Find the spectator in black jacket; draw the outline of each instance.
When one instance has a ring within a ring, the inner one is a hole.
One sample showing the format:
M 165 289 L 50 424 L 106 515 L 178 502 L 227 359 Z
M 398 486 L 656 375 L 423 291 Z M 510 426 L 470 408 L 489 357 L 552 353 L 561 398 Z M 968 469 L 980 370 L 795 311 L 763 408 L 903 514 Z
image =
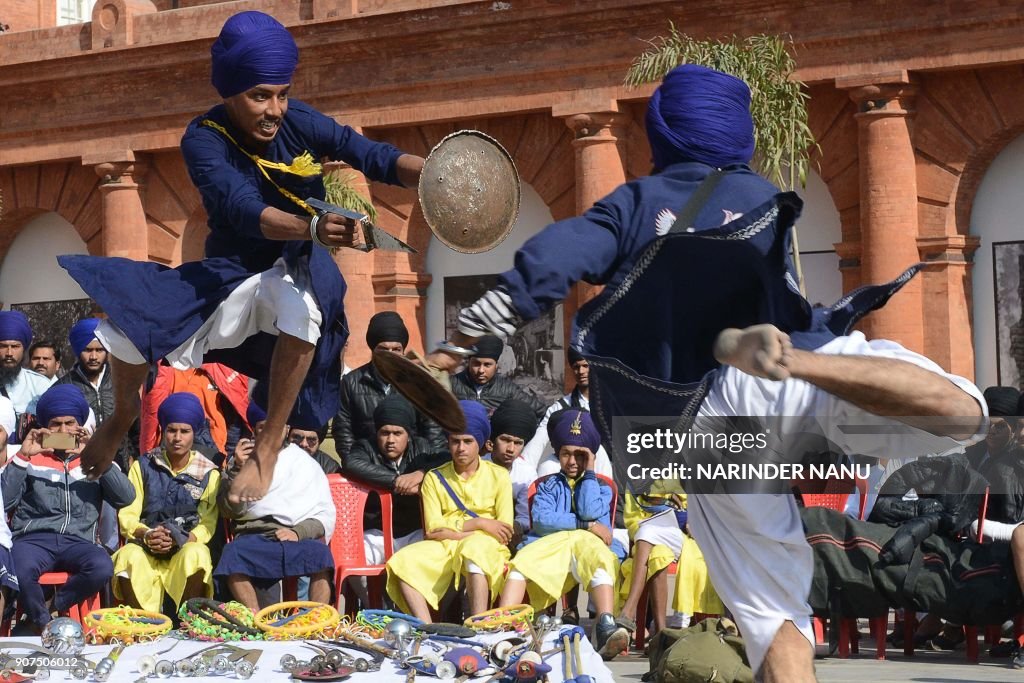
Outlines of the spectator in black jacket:
M 373 416 L 375 408 L 390 393 L 390 386 L 381 378 L 371 360 L 343 377 L 341 386 L 339 410 L 332 423 L 332 430 L 337 454 L 343 463 L 356 441 L 363 439 L 373 440 L 376 435 Z M 366 342 L 371 351 L 378 350 L 404 354 L 409 337 L 408 331 L 400 316 L 396 312 L 386 311 L 374 315 L 370 320 L 366 335 Z M 439 426 L 421 414 L 417 414 L 415 427 L 410 434 L 426 439 L 438 451 L 446 449 L 447 440 Z
M 476 401 L 484 405 L 490 416 L 500 404 L 509 399 L 515 399 L 530 405 L 539 420 L 545 416 L 547 406 L 529 394 L 511 380 L 497 373 L 497 361 L 504 347 L 504 343 L 496 336 L 487 335 L 478 338 L 476 342 L 476 354 L 470 358 L 467 368 L 451 378 L 452 391 L 458 399 Z
M 396 392 L 388 395 L 374 410 L 375 438 L 358 441 L 343 461 L 342 471 L 345 476 L 373 487 L 393 492 L 393 515 L 392 528 L 395 542 L 394 551 L 423 538 L 419 491 L 425 473 L 451 459 L 448 450 L 436 452 L 426 440 L 412 434 L 416 421 L 416 412 L 409 402 Z M 373 564 L 384 563 L 383 538 L 379 500 L 371 496 L 364 515 L 364 541 L 367 562 Z
M 70 345 L 76 357 L 76 362 L 66 374 L 56 382 L 60 384 L 71 384 L 80 389 L 92 410 L 98 426 L 113 413 L 114 406 L 113 387 L 107 359 L 107 352 L 95 336 L 95 331 L 100 322 L 100 318 L 87 318 L 76 323 L 71 329 L 69 336 Z M 115 460 L 123 471 L 127 471 L 133 461 L 139 457 L 139 424 L 137 420 L 122 441 Z
M 288 440 L 292 443 L 297 445 L 309 454 L 318 463 L 325 474 L 332 474 L 341 472 L 340 464 L 332 457 L 319 448 L 326 434 L 326 425 L 318 427 L 312 424 L 297 422 L 293 421 L 289 428 Z

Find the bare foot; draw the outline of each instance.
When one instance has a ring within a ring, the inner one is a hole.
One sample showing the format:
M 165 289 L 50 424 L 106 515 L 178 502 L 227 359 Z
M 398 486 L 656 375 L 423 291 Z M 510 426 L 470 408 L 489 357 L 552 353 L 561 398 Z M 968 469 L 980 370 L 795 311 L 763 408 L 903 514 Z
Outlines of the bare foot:
M 228 502 L 234 505 L 258 501 L 265 496 L 271 484 L 274 470 L 278 456 L 276 450 L 261 454 L 257 451 L 249 457 L 233 480 L 228 495 Z
M 91 480 L 97 479 L 106 472 L 115 458 L 124 436 L 130 423 L 122 428 L 112 415 L 111 418 L 103 422 L 83 446 L 80 455 L 82 471 Z

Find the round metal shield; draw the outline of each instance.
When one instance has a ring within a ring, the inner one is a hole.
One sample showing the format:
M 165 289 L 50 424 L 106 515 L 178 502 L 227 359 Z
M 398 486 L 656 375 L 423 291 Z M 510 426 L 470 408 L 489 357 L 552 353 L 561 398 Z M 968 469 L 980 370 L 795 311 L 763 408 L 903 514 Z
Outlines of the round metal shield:
M 465 417 L 457 400 L 431 373 L 420 365 L 398 354 L 385 351 L 374 351 L 372 358 L 374 365 L 384 380 L 406 398 L 415 408 L 434 421 L 446 431 L 450 433 L 464 433 L 466 428 Z
M 464 130 L 449 135 L 434 147 L 426 159 L 419 181 L 419 199 L 426 222 L 437 239 L 453 250 L 464 253 L 478 253 L 492 249 L 508 236 L 517 218 L 520 201 L 520 180 L 511 156 L 496 140 L 478 131 Z

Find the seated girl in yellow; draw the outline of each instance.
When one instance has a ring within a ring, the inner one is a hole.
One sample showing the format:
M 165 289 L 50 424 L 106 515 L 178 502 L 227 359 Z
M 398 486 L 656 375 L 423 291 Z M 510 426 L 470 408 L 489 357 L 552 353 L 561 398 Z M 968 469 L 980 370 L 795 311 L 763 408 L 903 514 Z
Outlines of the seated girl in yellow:
M 548 420 L 547 429 L 550 441 L 558 457 L 561 471 L 538 481 L 531 512 L 531 530 L 513 560 L 500 600 L 502 607 L 521 603 L 528 590 L 531 605 L 537 610 L 546 608 L 578 583 L 588 589 L 599 614 L 593 636 L 594 646 L 605 659 L 611 659 L 629 646 L 629 631 L 615 624 L 613 613 L 615 596 L 614 585 L 620 559 L 625 556 L 625 549 L 612 538 L 611 508 L 613 497 L 612 489 L 597 478 L 594 471 L 596 452 L 601 444 L 599 434 L 588 412 L 580 409 L 567 409 L 553 413 Z
M 158 408 L 158 420 L 162 433 L 162 447 L 148 453 L 131 465 L 127 476 L 137 492 L 134 502 L 118 512 L 121 533 L 128 541 L 113 556 L 114 572 L 113 591 L 116 598 L 129 605 L 152 611 L 161 611 L 165 592 L 177 605 L 185 599 L 212 596 L 212 564 L 208 546 L 218 522 L 217 494 L 221 476 L 216 465 L 192 448 L 194 436 L 207 419 L 199 400 L 191 393 L 173 393 Z
M 724 614 L 724 607 L 709 579 L 703 555 L 693 538 L 686 531 L 686 494 L 654 491 L 648 494 L 636 495 L 629 493 L 625 496 L 624 520 L 632 541 L 632 557 L 623 563 L 620 596 L 622 606 L 617 623 L 632 632 L 636 629 L 635 621 L 638 604 L 645 585 L 649 586 L 650 610 L 654 623 L 652 634 L 666 627 L 668 603 L 668 578 L 666 570 L 672 562 L 677 561 L 677 575 L 672 607 L 675 613 L 683 615 L 706 614 Z M 646 572 L 634 572 L 635 566 L 646 566 Z M 670 484 L 666 482 L 665 487 L 678 487 L 678 483 Z
M 420 485 L 425 540 L 406 546 L 393 555 L 387 563 L 387 592 L 401 610 L 427 622 L 431 620 L 429 608 L 437 609 L 439 602 L 453 582 L 457 588 L 461 577 L 465 574 L 470 611 L 475 614 L 487 610 L 502 581 L 506 563 L 510 555 L 506 545 L 512 538 L 514 511 L 511 480 L 507 470 L 491 462 L 481 460 L 480 451 L 490 432 L 488 415 L 483 405 L 473 401 L 460 401 L 467 423 L 466 434 L 449 434 L 448 441 L 453 461 L 429 472 Z

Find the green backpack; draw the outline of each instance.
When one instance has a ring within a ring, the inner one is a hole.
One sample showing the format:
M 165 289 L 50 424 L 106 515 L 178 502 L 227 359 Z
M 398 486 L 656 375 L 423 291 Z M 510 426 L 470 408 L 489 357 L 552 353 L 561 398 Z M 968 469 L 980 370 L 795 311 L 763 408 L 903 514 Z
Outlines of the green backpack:
M 747 662 L 744 644 L 735 624 L 727 618 L 708 618 L 686 629 L 663 629 L 652 639 L 650 649 L 650 670 L 642 680 L 660 683 L 754 683 L 754 675 Z

